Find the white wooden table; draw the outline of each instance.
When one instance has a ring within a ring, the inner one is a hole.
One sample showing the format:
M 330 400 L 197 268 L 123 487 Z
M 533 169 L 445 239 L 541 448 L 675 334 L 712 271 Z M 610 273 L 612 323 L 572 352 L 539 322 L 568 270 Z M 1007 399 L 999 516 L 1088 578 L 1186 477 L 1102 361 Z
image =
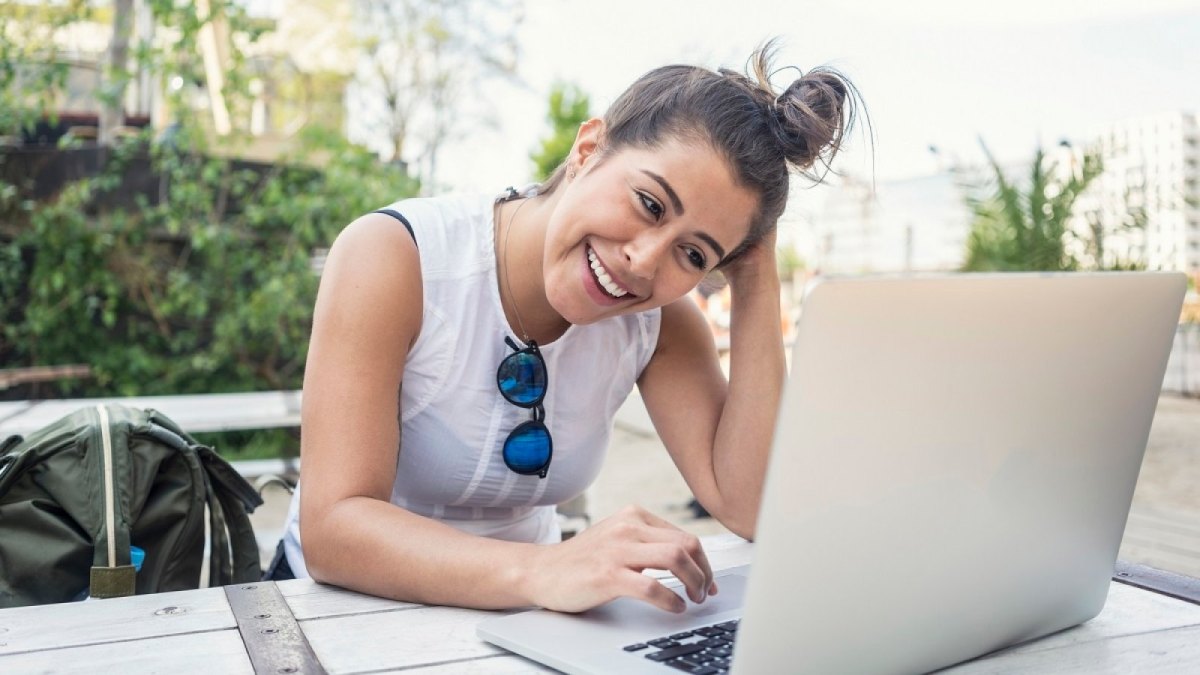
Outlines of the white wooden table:
M 250 673 L 254 671 L 223 588 L 215 588 L 99 601 L 0 610 L 0 673 Z M 395 602 L 301 580 L 278 582 L 278 588 L 321 664 L 331 673 L 376 673 L 402 670 L 419 675 L 544 673 L 549 670 L 477 639 L 474 626 L 491 612 Z M 1200 673 L 1200 606 L 1114 581 L 1103 613 L 1080 626 L 943 671 L 956 675 L 990 673 Z M 704 539 L 714 568 L 723 569 L 750 562 L 753 546 L 729 534 Z
M 189 433 L 289 427 L 300 427 L 300 412 L 301 394 L 299 390 L 258 392 L 111 398 L 59 399 L 32 401 L 0 402 L 0 439 L 15 434 L 26 435 L 78 409 L 102 403 L 119 403 L 136 408 L 153 408 L 165 414 Z

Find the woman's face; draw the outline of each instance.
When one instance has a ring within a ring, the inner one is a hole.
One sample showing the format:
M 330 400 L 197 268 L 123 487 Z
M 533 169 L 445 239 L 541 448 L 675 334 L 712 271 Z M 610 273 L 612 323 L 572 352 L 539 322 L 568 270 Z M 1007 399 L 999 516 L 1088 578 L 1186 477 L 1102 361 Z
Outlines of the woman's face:
M 545 291 L 551 306 L 570 323 L 586 324 L 611 316 L 661 307 L 685 295 L 746 237 L 759 202 L 756 193 L 737 184 L 724 159 L 705 143 L 672 139 L 655 148 L 627 148 L 600 155 L 588 134 L 598 134 L 602 124 L 594 120 L 581 131 L 570 161 L 576 176 L 558 186 L 562 192 L 548 224 L 543 263 Z

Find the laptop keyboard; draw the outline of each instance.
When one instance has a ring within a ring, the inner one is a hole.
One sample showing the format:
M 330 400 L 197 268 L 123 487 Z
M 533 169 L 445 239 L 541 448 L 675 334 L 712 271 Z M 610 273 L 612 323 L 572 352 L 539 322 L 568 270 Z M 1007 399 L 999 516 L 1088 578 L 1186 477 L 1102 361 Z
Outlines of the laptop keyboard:
M 684 672 L 699 675 L 712 675 L 728 672 L 732 661 L 732 652 L 739 621 L 734 620 L 674 634 L 645 642 L 628 645 L 623 648 L 625 652 L 642 652 L 646 658 Z

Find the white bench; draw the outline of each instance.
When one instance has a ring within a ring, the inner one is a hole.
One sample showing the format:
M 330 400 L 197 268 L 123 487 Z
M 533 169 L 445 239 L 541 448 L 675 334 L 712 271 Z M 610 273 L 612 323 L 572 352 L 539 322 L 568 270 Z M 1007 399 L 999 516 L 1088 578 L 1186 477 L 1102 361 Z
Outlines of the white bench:
M 112 398 L 58 399 L 31 401 L 0 402 L 0 440 L 12 435 L 25 436 L 79 409 L 102 403 L 118 403 L 136 408 L 152 408 L 163 413 L 190 433 L 298 427 L 300 423 L 301 390 Z M 284 474 L 298 471 L 299 460 L 272 459 L 237 462 L 234 467 L 244 476 L 251 479 L 264 474 Z
M 213 432 L 252 429 L 295 427 L 300 425 L 301 390 L 237 393 L 181 395 L 111 398 L 57 399 L 34 401 L 0 402 L 0 437 L 16 434 L 26 435 L 78 409 L 102 403 L 118 403 L 137 408 L 151 408 L 161 411 L 188 432 Z

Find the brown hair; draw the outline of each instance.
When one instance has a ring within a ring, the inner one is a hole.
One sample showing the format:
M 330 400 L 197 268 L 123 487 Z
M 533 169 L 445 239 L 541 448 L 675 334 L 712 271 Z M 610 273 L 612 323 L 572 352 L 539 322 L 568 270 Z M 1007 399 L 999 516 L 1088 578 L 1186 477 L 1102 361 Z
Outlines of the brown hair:
M 641 77 L 614 102 L 604 116 L 606 131 L 604 152 L 611 152 L 627 146 L 656 147 L 668 139 L 686 139 L 705 142 L 726 158 L 740 184 L 759 194 L 759 209 L 746 239 L 725 257 L 720 266 L 729 264 L 774 228 L 787 203 L 790 168 L 817 182 L 823 179 L 853 124 L 862 99 L 848 78 L 831 68 L 818 67 L 802 75 L 777 95 L 769 80 L 776 41 L 771 40 L 755 51 L 749 59 L 748 76 L 726 69 L 715 71 L 693 66 L 674 65 L 658 68 Z M 564 164 L 543 185 L 540 193 L 551 193 L 561 182 L 566 169 Z

